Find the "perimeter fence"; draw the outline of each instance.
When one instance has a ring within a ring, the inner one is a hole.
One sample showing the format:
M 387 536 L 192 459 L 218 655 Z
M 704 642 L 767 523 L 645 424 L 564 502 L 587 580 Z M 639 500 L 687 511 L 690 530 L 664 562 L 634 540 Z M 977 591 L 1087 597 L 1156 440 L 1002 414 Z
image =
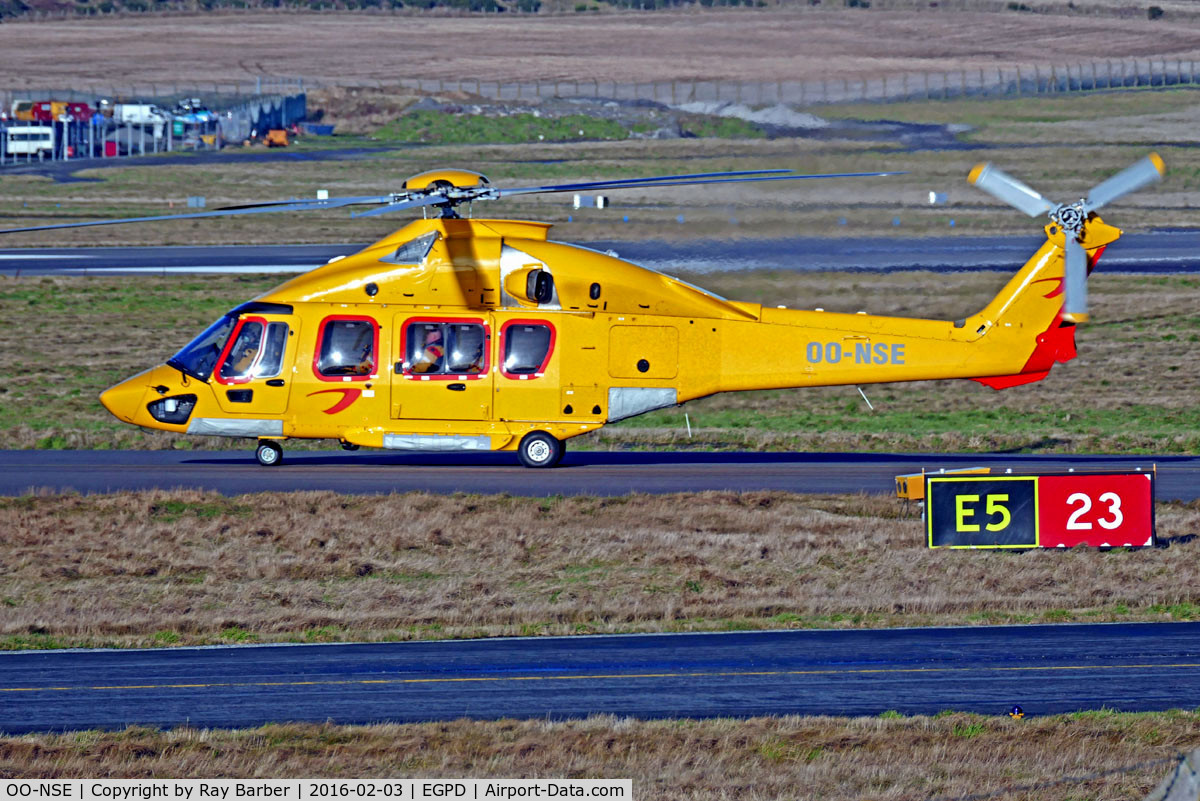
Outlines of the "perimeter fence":
M 865 79 L 839 78 L 804 81 L 663 81 L 631 83 L 594 79 L 526 82 L 494 80 L 429 78 L 355 82 L 360 87 L 383 89 L 395 87 L 432 95 L 459 92 L 498 101 L 541 100 L 559 98 L 591 98 L 622 101 L 649 101 L 672 105 L 695 103 L 737 103 L 762 106 L 779 104 L 796 107 L 850 103 L 867 103 L 968 98 L 1032 96 L 1125 89 L 1200 86 L 1200 62 L 1188 60 L 1139 59 L 1107 59 L 1065 65 L 989 67 L 930 73 L 900 73 Z
M 753 106 L 782 105 L 801 107 L 836 104 L 1053 95 L 1110 90 L 1200 86 L 1200 61 L 1157 59 L 1104 59 L 1061 65 L 1020 65 L 973 68 L 942 72 L 896 73 L 869 78 L 833 78 L 803 81 L 755 81 L 687 80 L 628 82 L 593 79 L 527 81 L 475 78 L 401 78 L 337 82 L 301 77 L 259 77 L 237 82 L 157 83 L 130 85 L 95 84 L 70 90 L 0 88 L 0 108 L 8 109 L 16 99 L 94 102 L 102 96 L 116 102 L 153 102 L 168 108 L 182 100 L 199 96 L 212 108 L 235 106 L 267 95 L 280 96 L 304 94 L 306 90 L 333 87 L 405 91 L 426 94 L 460 93 L 490 100 L 512 102 L 576 98 L 624 101 L 648 101 L 671 105 L 695 103 L 739 103 Z

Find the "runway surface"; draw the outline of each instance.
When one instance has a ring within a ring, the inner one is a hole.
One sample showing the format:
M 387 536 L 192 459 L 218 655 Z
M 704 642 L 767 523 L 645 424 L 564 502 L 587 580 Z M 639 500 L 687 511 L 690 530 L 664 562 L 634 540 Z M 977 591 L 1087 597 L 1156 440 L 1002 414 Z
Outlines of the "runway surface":
M 807 493 L 892 493 L 897 474 L 980 465 L 1016 473 L 1079 470 L 1151 470 L 1157 465 L 1156 495 L 1159 500 L 1192 500 L 1200 497 L 1200 457 L 1186 457 L 971 454 L 717 453 L 568 451 L 558 469 L 532 470 L 519 466 L 513 453 L 492 453 L 452 455 L 387 452 L 285 451 L 284 462 L 276 467 L 259 467 L 249 447 L 244 451 L 0 451 L 0 495 L 18 495 L 40 490 L 100 493 L 127 490 L 191 488 L 213 490 L 228 495 L 271 491 L 324 490 L 355 495 L 413 491 L 477 493 L 542 497 L 554 495 L 623 495 L 634 491 L 654 494 L 711 490 L 778 490 Z
M 812 238 L 708 240 L 683 242 L 645 241 L 588 242 L 588 247 L 616 251 L 621 257 L 663 272 L 710 272 L 757 269 L 784 270 L 995 270 L 1016 271 L 1043 241 L 1038 236 L 946 237 L 922 238 Z M 170 274 L 178 272 L 219 273 L 253 273 L 302 272 L 362 248 L 362 244 L 320 245 L 12 249 L 0 250 L 0 275 Z M 1098 268 L 1105 272 L 1138 273 L 1200 272 L 1200 232 L 1188 230 L 1127 235 L 1107 249 Z M 571 225 L 554 230 L 555 237 L 571 242 Z
M 876 715 L 888 709 L 907 714 L 931 714 L 950 709 L 1002 715 L 1017 703 L 1031 716 L 1100 708 L 1139 711 L 1200 707 L 1200 623 L 1176 623 L 606 636 L 341 645 L 186 648 L 133 651 L 49 651 L 0 653 L 0 730 L 12 734 L 36 731 L 149 726 L 237 727 L 291 721 L 357 724 L 479 718 L 571 718 L 601 713 L 642 718 L 783 715 Z

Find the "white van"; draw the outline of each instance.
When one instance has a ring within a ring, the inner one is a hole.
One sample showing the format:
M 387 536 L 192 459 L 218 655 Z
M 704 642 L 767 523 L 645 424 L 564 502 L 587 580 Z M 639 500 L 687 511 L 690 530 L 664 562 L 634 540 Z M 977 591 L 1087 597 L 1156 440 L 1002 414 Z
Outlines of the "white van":
M 153 104 L 117 104 L 114 108 L 112 119 L 119 124 L 152 127 L 154 139 L 161 139 L 165 133 L 165 127 L 171 120 L 171 116 Z
M 8 154 L 12 156 L 26 155 L 30 156 L 49 157 L 53 155 L 55 144 L 55 132 L 53 126 L 14 126 L 7 128 L 5 145 Z

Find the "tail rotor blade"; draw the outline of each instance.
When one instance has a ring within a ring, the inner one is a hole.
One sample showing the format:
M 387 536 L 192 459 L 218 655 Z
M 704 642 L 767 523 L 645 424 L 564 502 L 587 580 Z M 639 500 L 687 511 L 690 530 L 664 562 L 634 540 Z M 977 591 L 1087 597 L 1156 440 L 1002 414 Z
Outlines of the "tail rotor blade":
M 1087 199 L 1087 209 L 1091 211 L 1096 210 L 1129 193 L 1161 179 L 1165 172 L 1165 166 L 1161 158 L 1155 153 L 1151 154 L 1097 185 L 1090 192 Z
M 983 163 L 976 166 L 968 176 L 968 181 L 980 189 L 1031 217 L 1039 216 L 1047 213 L 1054 207 L 1052 203 L 1028 186 L 988 163 Z
M 1089 318 L 1087 307 L 1087 255 L 1081 244 L 1072 236 L 1068 235 L 1065 244 L 1064 303 L 1062 317 L 1064 321 L 1076 323 L 1086 322 Z

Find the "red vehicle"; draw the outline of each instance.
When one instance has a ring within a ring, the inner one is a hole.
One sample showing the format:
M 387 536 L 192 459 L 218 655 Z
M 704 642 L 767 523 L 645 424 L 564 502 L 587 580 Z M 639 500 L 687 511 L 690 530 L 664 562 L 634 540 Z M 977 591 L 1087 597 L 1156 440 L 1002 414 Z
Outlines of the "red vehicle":
M 88 122 L 96 112 L 89 104 L 82 102 L 67 102 L 66 113 L 73 119 L 77 121 Z
M 38 101 L 33 103 L 31 112 L 33 121 L 47 123 L 59 121 L 62 117 L 67 116 L 75 120 L 84 121 L 89 121 L 95 112 L 87 103 L 77 102 L 49 101 Z

